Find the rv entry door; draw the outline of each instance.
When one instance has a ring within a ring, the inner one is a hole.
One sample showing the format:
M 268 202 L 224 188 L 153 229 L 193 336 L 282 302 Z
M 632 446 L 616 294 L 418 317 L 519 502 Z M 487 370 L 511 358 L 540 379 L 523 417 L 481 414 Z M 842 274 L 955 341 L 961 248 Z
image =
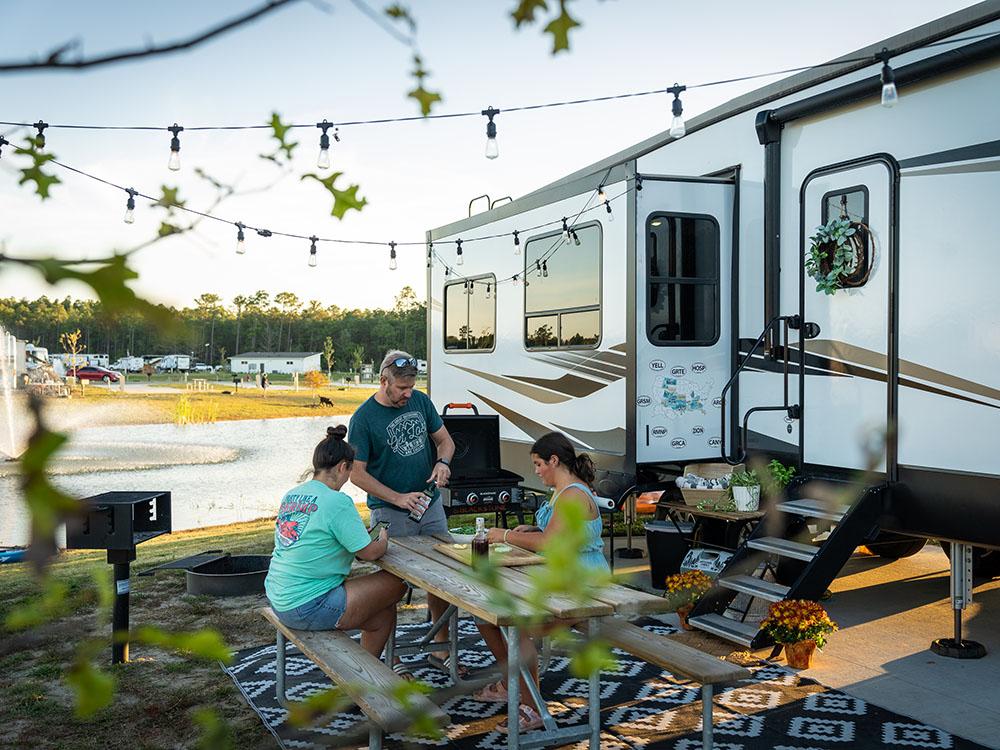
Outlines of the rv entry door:
M 878 155 L 814 170 L 804 179 L 800 191 L 801 242 L 798 259 L 784 257 L 782 267 L 801 269 L 801 305 L 805 320 L 819 324 L 819 336 L 805 341 L 805 370 L 801 435 L 805 463 L 861 470 L 886 471 L 887 447 L 892 439 L 886 429 L 891 409 L 889 383 L 893 383 L 888 361 L 892 332 L 890 324 L 890 279 L 893 269 L 893 212 L 896 163 L 891 157 Z M 833 258 L 834 243 L 820 243 L 813 249 L 817 228 L 835 221 L 852 232 L 838 260 Z M 817 284 L 816 274 L 829 274 L 835 262 L 845 267 L 837 283 L 828 290 Z M 792 352 L 793 361 L 798 360 L 798 352 Z
M 731 372 L 732 238 L 735 188 L 732 180 L 709 178 L 659 178 L 642 175 L 642 190 L 636 192 L 636 346 L 635 369 L 636 397 L 636 458 L 638 463 L 681 462 L 718 458 L 720 448 L 720 393 Z

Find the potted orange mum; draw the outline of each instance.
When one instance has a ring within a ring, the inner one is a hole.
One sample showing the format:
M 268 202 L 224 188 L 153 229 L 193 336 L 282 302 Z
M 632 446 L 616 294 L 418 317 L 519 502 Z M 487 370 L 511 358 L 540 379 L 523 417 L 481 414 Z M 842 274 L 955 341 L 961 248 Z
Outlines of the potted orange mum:
M 711 589 L 713 582 L 709 576 L 700 570 L 694 570 L 667 576 L 665 580 L 665 590 L 663 596 L 671 600 L 680 621 L 681 627 L 686 631 L 695 629 L 687 623 L 687 617 L 695 604 L 705 593 Z
M 829 617 L 825 609 L 817 602 L 806 600 L 787 600 L 774 603 L 769 607 L 767 618 L 761 623 L 761 630 L 779 644 L 783 645 L 788 666 L 798 669 L 805 669 L 810 666 L 812 655 L 818 646 L 821 650 L 826 642 L 826 635 L 837 630 L 837 625 Z

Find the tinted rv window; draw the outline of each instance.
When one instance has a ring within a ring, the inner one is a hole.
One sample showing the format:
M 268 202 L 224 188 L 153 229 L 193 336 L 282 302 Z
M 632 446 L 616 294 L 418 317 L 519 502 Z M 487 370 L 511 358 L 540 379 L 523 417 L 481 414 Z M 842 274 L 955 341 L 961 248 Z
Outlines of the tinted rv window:
M 491 275 L 453 282 L 446 285 L 444 291 L 444 347 L 446 351 L 490 351 L 494 349 L 496 310 L 496 279 Z
M 602 236 L 600 224 L 575 225 L 574 230 L 580 242 L 563 242 L 560 230 L 532 238 L 525 243 L 525 258 L 524 279 L 529 282 L 524 289 L 525 309 L 524 346 L 529 349 L 546 348 L 594 348 L 599 344 L 601 327 L 601 282 Z
M 651 343 L 661 346 L 680 345 L 712 345 L 719 337 L 719 230 L 717 222 L 712 217 L 669 214 L 652 214 L 647 221 L 647 335 Z

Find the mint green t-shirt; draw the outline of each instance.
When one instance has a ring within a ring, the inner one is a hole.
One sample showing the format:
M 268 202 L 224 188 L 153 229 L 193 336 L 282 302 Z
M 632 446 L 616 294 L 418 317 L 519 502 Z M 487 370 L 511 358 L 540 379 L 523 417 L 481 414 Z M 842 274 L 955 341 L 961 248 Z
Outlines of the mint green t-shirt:
M 406 406 L 397 408 L 382 405 L 372 396 L 357 409 L 350 419 L 348 440 L 356 451 L 356 459 L 366 463 L 367 472 L 378 481 L 399 493 L 415 492 L 425 489 L 435 461 L 435 450 L 430 436 L 444 425 L 429 397 L 420 391 L 414 391 Z M 369 493 L 367 500 L 368 508 L 396 507 Z M 434 501 L 440 495 L 436 491 Z
M 310 480 L 292 489 L 283 497 L 276 520 L 273 555 L 265 581 L 265 592 L 275 611 L 285 612 L 300 606 L 341 585 L 350 572 L 356 553 L 370 543 L 369 533 L 348 494 L 332 489 L 318 480 Z

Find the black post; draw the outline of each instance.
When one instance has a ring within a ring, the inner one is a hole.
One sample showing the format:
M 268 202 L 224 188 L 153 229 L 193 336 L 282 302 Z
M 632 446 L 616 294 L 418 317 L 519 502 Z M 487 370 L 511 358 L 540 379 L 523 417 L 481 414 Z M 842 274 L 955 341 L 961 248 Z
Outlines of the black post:
M 128 663 L 129 659 L 129 604 L 130 582 L 130 562 L 136 558 L 134 546 L 131 550 L 108 550 L 108 562 L 113 565 L 115 593 L 112 616 L 112 664 Z

